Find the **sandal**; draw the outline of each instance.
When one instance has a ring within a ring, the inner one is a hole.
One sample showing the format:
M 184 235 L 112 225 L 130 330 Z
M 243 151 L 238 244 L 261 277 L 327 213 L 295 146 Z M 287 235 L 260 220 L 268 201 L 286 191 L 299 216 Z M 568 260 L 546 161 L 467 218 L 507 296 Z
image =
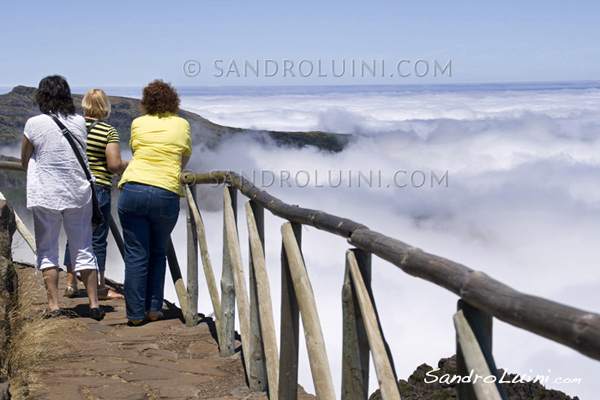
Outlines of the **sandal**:
M 124 299 L 123 295 L 107 287 L 106 287 L 102 289 L 98 289 L 98 300 L 105 300 L 120 299 Z
M 79 291 L 77 287 L 78 286 L 74 286 L 68 285 L 67 286 L 64 293 L 65 298 L 66 297 L 71 298 L 75 297 L 79 295 Z

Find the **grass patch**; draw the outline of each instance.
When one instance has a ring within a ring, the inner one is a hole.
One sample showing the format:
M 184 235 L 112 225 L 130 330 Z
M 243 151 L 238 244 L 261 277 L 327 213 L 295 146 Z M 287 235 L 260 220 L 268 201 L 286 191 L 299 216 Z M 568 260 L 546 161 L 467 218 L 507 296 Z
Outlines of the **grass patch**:
M 24 399 L 28 397 L 29 392 L 40 387 L 39 379 L 48 369 L 47 363 L 53 359 L 59 358 L 69 352 L 73 343 L 72 339 L 76 336 L 77 325 L 71 320 L 64 317 L 58 318 L 44 319 L 41 310 L 45 310 L 45 305 L 40 306 L 40 299 L 45 299 L 45 290 L 30 271 L 22 271 L 19 275 L 19 299 L 17 307 L 8 316 L 11 332 L 7 348 L 3 349 L 4 355 L 0 373 L 2 380 L 10 382 L 11 399 Z M 69 330 L 69 340 L 65 340 L 64 333 Z

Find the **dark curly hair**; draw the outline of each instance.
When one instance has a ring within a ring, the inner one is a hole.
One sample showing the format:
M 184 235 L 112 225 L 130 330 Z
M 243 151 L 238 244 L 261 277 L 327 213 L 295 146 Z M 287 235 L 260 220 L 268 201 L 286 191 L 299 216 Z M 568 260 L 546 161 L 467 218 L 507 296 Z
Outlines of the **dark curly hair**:
M 143 89 L 143 96 L 141 102 L 142 109 L 149 115 L 155 115 L 165 113 L 177 113 L 179 109 L 180 101 L 179 97 L 175 89 L 170 84 L 158 79 L 152 82 Z
M 57 75 L 44 77 L 40 82 L 36 94 L 36 101 L 41 112 L 45 114 L 48 113 L 59 113 L 66 116 L 73 115 L 77 112 L 74 104 L 69 85 L 64 77 Z

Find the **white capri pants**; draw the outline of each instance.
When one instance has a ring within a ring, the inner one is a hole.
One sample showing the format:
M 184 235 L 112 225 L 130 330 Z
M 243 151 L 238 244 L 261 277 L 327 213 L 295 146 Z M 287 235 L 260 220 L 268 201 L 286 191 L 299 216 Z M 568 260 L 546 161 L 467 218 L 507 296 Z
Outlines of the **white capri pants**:
M 54 210 L 42 207 L 32 207 L 37 251 L 37 265 L 40 270 L 59 266 L 59 238 L 61 226 L 63 224 L 69 243 L 71 258 L 71 263 L 74 272 L 91 269 L 97 270 L 97 263 L 92 246 L 92 226 L 91 222 L 92 212 L 92 205 L 91 201 L 82 207 L 76 208 L 69 208 L 62 210 Z

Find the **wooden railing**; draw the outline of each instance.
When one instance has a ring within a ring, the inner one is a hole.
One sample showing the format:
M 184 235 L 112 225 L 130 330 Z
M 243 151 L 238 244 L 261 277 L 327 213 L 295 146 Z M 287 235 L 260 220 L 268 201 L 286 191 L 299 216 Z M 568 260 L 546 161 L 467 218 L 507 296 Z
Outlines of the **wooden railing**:
M 422 251 L 398 240 L 373 231 L 362 224 L 317 210 L 306 209 L 287 204 L 256 187 L 242 176 L 232 172 L 214 172 L 205 174 L 182 173 L 181 180 L 185 187 L 187 203 L 188 247 L 187 286 L 183 281 L 171 242 L 168 258 L 179 301 L 188 326 L 198 324 L 198 264 L 200 256 L 215 315 L 215 322 L 221 356 L 229 356 L 235 352 L 235 305 L 237 300 L 238 318 L 246 373 L 251 390 L 267 391 L 270 399 L 297 399 L 299 323 L 301 317 L 316 395 L 321 400 L 334 399 L 335 395 L 316 304 L 301 249 L 301 226 L 310 226 L 344 237 L 353 247 L 347 251 L 345 277 L 342 293 L 343 315 L 343 331 L 342 400 L 368 399 L 369 361 L 372 356 L 383 399 L 401 399 L 393 364 L 381 327 L 370 287 L 371 258 L 373 254 L 392 263 L 410 275 L 427 280 L 454 293 L 459 297 L 458 310 L 454 317 L 457 337 L 458 375 L 465 376 L 472 372 L 481 376 L 498 376 L 491 349 L 493 317 L 572 348 L 596 360 L 600 360 L 600 315 L 569 307 L 552 301 L 518 292 L 483 273 L 446 259 Z M 201 184 L 223 187 L 224 213 L 223 261 L 220 296 L 212 269 L 204 224 L 195 199 L 195 186 Z M 279 351 L 277 345 L 270 290 L 264 254 L 264 209 L 286 221 L 282 225 L 282 280 Z M 458 391 L 459 399 L 507 399 L 504 389 L 497 378 L 494 385 L 479 380 L 472 384 L 459 384 Z M 245 205 L 250 246 L 249 277 L 244 276 L 237 226 L 237 192 L 250 199 Z M 118 243 L 120 236 L 115 223 L 111 228 Z M 20 169 L 13 165 L 0 164 L 0 168 Z
M 457 337 L 458 375 L 467 376 L 471 371 L 483 377 L 496 375 L 495 384 L 489 384 L 480 379 L 473 384 L 459 384 L 459 399 L 507 399 L 491 352 L 493 317 L 570 347 L 600 361 L 600 315 L 569 307 L 552 301 L 518 292 L 485 274 L 449 260 L 425 252 L 400 241 L 371 230 L 362 224 L 317 210 L 306 209 L 284 203 L 236 173 L 219 171 L 205 174 L 183 173 L 180 180 L 186 185 L 187 200 L 191 211 L 190 230 L 197 229 L 202 254 L 208 254 L 201 217 L 194 199 L 194 185 L 203 184 L 224 188 L 224 254 L 221 303 L 217 303 L 218 295 L 211 293 L 216 316 L 221 354 L 230 355 L 233 338 L 234 295 L 237 300 L 240 331 L 248 381 L 253 390 L 267 390 L 270 399 L 297 399 L 298 348 L 299 320 L 301 316 L 316 394 L 319 399 L 331 399 L 335 396 L 316 305 L 301 250 L 301 226 L 310 226 L 344 237 L 353 247 L 346 253 L 346 268 L 343 292 L 343 332 L 342 399 L 368 399 L 369 354 L 373 360 L 383 399 L 401 399 L 400 393 L 390 354 L 379 321 L 370 287 L 371 256 L 375 255 L 390 262 L 409 274 L 429 281 L 454 293 L 459 297 L 458 310 L 454 317 Z M 263 248 L 264 241 L 263 216 L 265 209 L 274 215 L 288 221 L 282 224 L 282 269 L 281 322 L 279 358 L 277 352 L 268 278 L 266 273 Z M 236 225 L 237 191 L 249 199 L 245 206 L 251 252 L 249 263 L 249 296 L 243 271 Z M 214 276 L 210 272 L 207 277 L 208 286 L 214 285 Z M 198 298 L 188 297 L 187 302 L 195 302 Z M 195 325 L 196 319 L 187 322 Z M 192 263 L 191 270 L 198 270 Z

